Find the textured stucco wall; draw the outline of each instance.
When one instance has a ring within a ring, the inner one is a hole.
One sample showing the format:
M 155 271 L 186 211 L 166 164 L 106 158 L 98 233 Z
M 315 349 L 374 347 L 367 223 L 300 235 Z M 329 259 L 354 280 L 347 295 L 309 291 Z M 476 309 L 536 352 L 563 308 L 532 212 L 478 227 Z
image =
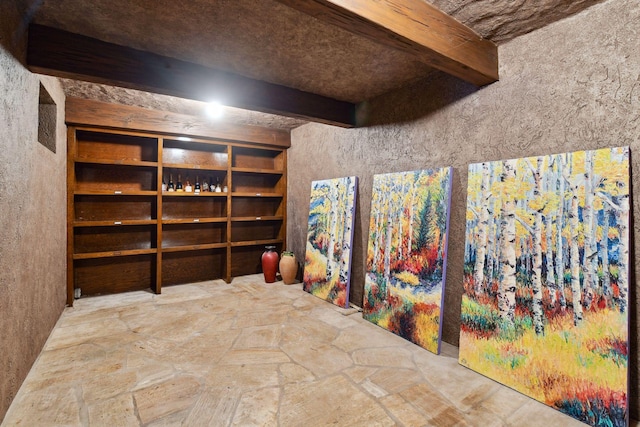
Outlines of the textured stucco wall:
M 625 145 L 631 145 L 633 184 L 633 217 L 640 218 L 640 186 L 638 182 L 640 159 L 640 38 L 637 24 L 640 20 L 640 4 L 635 0 L 611 0 L 592 7 L 577 15 L 516 39 L 499 48 L 500 82 L 478 90 L 453 79 L 441 76 L 372 101 L 365 107 L 371 127 L 348 130 L 310 123 L 292 131 L 292 147 L 288 152 L 288 246 L 303 260 L 311 180 L 356 175 L 360 178 L 357 221 L 355 232 L 351 301 L 361 307 L 362 301 L 366 244 L 373 174 L 447 166 L 454 166 L 453 192 L 443 330 L 443 340 L 458 345 L 463 262 L 467 171 L 468 163 Z M 633 267 L 630 295 L 631 331 L 631 408 L 633 417 L 638 420 L 638 363 L 637 340 L 638 295 L 635 286 L 639 265 Z M 635 221 L 632 259 L 635 260 L 640 241 L 639 225 Z
M 64 121 L 64 95 L 57 79 L 35 75 L 26 70 L 17 58 L 22 58 L 24 51 L 24 28 L 16 2 L 3 0 L 0 4 L 0 421 L 4 416 L 7 409 L 65 306 L 66 286 L 66 140 Z M 40 80 L 57 105 L 56 154 L 38 142 L 38 110 Z

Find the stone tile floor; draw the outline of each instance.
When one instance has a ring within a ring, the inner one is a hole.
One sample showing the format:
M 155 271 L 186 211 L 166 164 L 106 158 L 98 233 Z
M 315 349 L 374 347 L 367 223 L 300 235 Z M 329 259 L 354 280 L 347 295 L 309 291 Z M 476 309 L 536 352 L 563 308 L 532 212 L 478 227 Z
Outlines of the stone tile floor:
M 457 348 L 444 343 L 441 356 L 435 355 L 368 322 L 355 309 L 343 310 L 302 291 L 301 285 L 265 284 L 261 274 L 235 278 L 231 284 L 217 281 L 163 288 L 162 295 L 140 292 L 80 299 L 64 312 L 6 416 L 2 426 L 293 426 L 545 426 L 585 426 L 577 421 L 457 364 Z

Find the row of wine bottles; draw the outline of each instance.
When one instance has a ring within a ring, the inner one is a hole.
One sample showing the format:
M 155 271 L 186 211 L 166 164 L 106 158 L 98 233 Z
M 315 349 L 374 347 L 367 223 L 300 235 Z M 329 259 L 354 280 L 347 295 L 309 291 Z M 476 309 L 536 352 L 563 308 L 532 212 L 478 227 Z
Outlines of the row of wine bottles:
M 162 186 L 162 192 L 191 192 L 195 193 L 208 192 L 227 192 L 228 190 L 227 185 L 221 186 L 219 181 L 216 177 L 216 183 L 213 185 L 213 179 L 209 177 L 209 182 L 205 179 L 201 184 L 198 177 L 196 175 L 196 182 L 192 185 L 188 176 L 183 186 L 181 174 L 178 174 L 177 182 L 174 185 L 173 177 L 171 173 L 167 184 L 165 177 L 163 177 Z

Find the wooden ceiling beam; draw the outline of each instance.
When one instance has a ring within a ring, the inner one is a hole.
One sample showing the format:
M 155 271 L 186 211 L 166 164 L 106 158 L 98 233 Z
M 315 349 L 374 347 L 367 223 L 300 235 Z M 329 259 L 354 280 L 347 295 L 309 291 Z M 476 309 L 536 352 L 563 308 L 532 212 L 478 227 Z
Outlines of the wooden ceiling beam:
M 344 127 L 355 127 L 355 105 L 350 103 L 279 85 L 256 80 L 235 74 L 172 58 L 111 43 L 49 27 L 32 24 L 29 28 L 27 58 L 27 66 L 31 71 L 60 77 L 124 87 L 200 101 L 218 100 L 228 106 L 298 118 Z
M 490 41 L 482 38 L 467 27 L 423 0 L 275 0 L 280 3 L 312 16 L 326 23 L 337 26 L 354 34 L 365 37 L 383 45 L 411 54 L 434 68 L 455 76 L 478 86 L 482 86 L 498 81 L 498 57 L 496 45 Z

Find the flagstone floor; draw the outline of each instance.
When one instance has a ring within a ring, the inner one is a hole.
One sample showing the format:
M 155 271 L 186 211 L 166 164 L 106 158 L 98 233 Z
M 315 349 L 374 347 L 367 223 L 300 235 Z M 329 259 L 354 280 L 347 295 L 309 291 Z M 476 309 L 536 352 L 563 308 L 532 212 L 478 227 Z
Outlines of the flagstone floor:
M 163 288 L 162 295 L 142 292 L 78 299 L 73 308 L 66 309 L 7 414 L 2 426 L 295 426 L 545 426 L 581 426 L 585 425 L 457 364 L 457 348 L 445 343 L 439 357 L 366 321 L 356 309 L 341 309 L 302 291 L 301 285 L 265 284 L 261 275 L 235 278 L 231 284 L 217 281 Z

